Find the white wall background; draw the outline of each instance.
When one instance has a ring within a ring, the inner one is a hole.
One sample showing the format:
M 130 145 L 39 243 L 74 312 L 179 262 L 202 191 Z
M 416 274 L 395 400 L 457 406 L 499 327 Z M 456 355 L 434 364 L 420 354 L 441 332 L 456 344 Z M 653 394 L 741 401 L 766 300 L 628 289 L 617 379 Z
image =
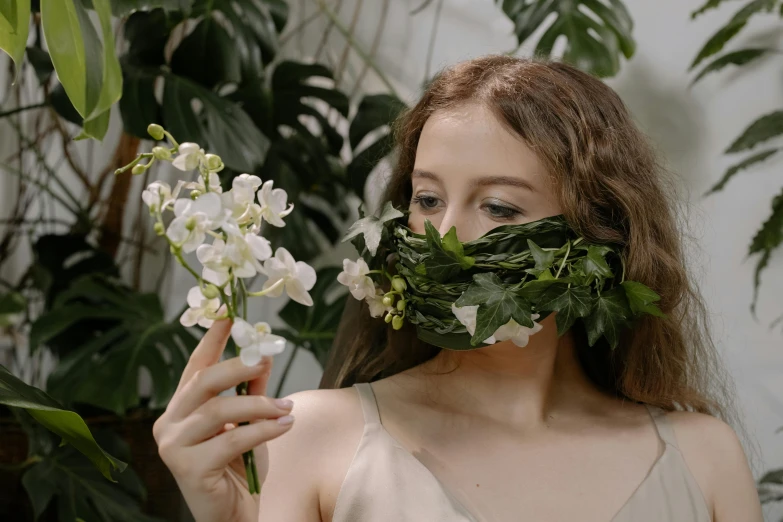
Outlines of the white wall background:
M 672 171 L 678 174 L 690 210 L 685 223 L 693 239 L 691 263 L 712 313 L 715 338 L 733 375 L 750 434 L 759 443 L 761 462 L 756 473 L 772 467 L 783 467 L 783 434 L 775 435 L 775 430 L 783 425 L 783 331 L 772 331 L 767 326 L 783 312 L 783 255 L 774 256 L 764 277 L 758 305 L 758 320 L 750 315 L 754 261 L 744 259 L 750 239 L 770 211 L 770 199 L 783 187 L 782 162 L 772 162 L 738 177 L 721 193 L 705 199 L 701 196 L 735 160 L 720 154 L 752 120 L 783 105 L 780 61 L 760 64 L 741 74 L 723 73 L 705 79 L 693 89 L 689 89 L 688 65 L 702 45 L 739 5 L 731 1 L 692 22 L 688 14 L 700 4 L 700 0 L 625 0 L 636 25 L 634 32 L 638 47 L 636 56 L 623 66 L 620 76 L 607 82 L 621 94 L 643 129 L 657 145 Z M 364 0 L 358 12 L 356 38 L 361 48 L 370 49 L 382 26 L 376 61 L 406 101 L 414 102 L 427 70 L 427 54 L 438 0 L 417 16 L 408 14 L 424 0 Z M 434 46 L 430 72 L 456 61 L 513 48 L 512 26 L 492 0 L 445 0 Z M 321 371 L 310 353 L 299 352 L 282 394 L 317 387 Z M 312 55 L 319 46 L 325 23 L 318 20 L 288 42 L 287 53 L 294 55 Z M 178 310 L 192 282 L 183 269 L 172 269 L 165 291 L 170 311 Z M 761 21 L 755 21 L 738 42 L 783 46 L 782 37 Z M 320 57 L 339 64 L 346 41 L 333 30 Z M 0 219 L 10 210 L 15 182 L 4 173 L 0 178 Z M 274 313 L 284 302 L 261 300 L 253 314 L 275 324 Z M 291 2 L 300 9 L 293 13 L 289 28 L 318 9 L 313 1 Z M 16 146 L 8 127 L 0 127 L 0 157 L 6 157 Z M 338 16 L 347 26 L 356 12 L 357 0 L 344 0 Z M 349 86 L 361 69 L 361 61 L 352 53 L 343 82 Z M 383 92 L 384 88 L 371 71 L 362 83 L 363 91 Z M 290 355 L 290 351 L 277 357 L 272 387 Z M 25 265 L 26 259 L 4 269 L 13 271 Z M 328 257 L 334 262 L 342 258 L 339 252 Z M 158 274 L 152 262 L 149 273 Z M 386 8 L 385 23 L 379 23 Z

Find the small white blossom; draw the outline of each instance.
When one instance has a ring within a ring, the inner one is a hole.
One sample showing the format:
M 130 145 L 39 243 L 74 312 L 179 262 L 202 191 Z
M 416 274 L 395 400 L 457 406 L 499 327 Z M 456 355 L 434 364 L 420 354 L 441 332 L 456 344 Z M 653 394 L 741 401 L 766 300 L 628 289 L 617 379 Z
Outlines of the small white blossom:
M 195 190 L 202 194 L 208 192 L 222 193 L 222 188 L 219 176 L 215 173 L 209 173 L 209 188 L 207 189 L 203 176 L 199 175 L 196 182 L 190 182 L 184 185 L 185 188 L 191 190 Z
M 244 278 L 253 277 L 259 272 L 263 272 L 263 268 L 260 262 L 268 259 L 273 254 L 268 239 L 253 234 L 247 233 L 243 235 L 228 235 L 227 241 L 220 239 L 215 239 L 211 245 L 200 245 L 197 250 L 197 257 L 204 267 L 202 278 L 222 288 L 229 281 L 231 272 L 235 277 Z
M 205 328 L 209 328 L 213 323 L 221 304 L 218 298 L 209 299 L 204 296 L 199 286 L 197 286 L 190 289 L 187 295 L 187 302 L 189 307 L 180 318 L 180 322 L 183 326 L 190 327 L 197 324 Z
M 199 147 L 199 145 L 195 143 L 186 142 L 179 145 L 177 157 L 172 162 L 173 166 L 182 171 L 191 171 L 199 167 L 200 164 L 205 161 L 205 151 Z
M 289 297 L 295 301 L 307 306 L 312 306 L 313 302 L 308 292 L 314 285 L 316 281 L 316 274 L 314 268 L 303 262 L 296 262 L 286 249 L 281 247 L 277 249 L 275 256 L 265 261 L 263 268 L 269 279 L 264 283 L 263 289 L 267 290 L 275 285 L 275 289 L 266 294 L 272 297 L 281 296 L 284 286 Z
M 239 356 L 242 362 L 247 366 L 252 366 L 260 363 L 263 357 L 275 355 L 283 352 L 287 343 L 284 338 L 276 335 L 271 334 L 271 329 L 268 324 L 264 322 L 260 322 L 253 325 L 242 319 L 236 317 L 231 329 L 231 334 L 234 341 L 241 349 Z
M 384 295 L 384 291 L 378 288 L 374 295 L 370 295 L 366 297 L 366 302 L 368 303 L 371 316 L 375 318 L 381 317 L 386 313 L 392 311 L 394 307 L 387 306 L 383 303 Z
M 174 212 L 176 217 L 170 224 L 167 230 L 167 235 L 172 242 L 181 246 L 182 250 L 187 253 L 196 250 L 204 241 L 207 230 L 213 230 L 219 228 L 223 223 L 223 213 L 220 197 L 214 193 L 207 193 L 200 196 L 195 200 L 185 199 L 178 199 L 174 205 Z
M 498 328 L 491 337 L 483 341 L 485 345 L 503 341 L 511 340 L 518 346 L 523 347 L 527 345 L 529 341 L 529 336 L 536 333 L 542 329 L 542 325 L 534 322 L 534 328 L 522 326 L 511 318 L 508 323 Z M 464 325 L 471 336 L 475 333 L 477 317 L 478 305 L 472 306 L 457 307 L 456 304 L 452 304 L 452 311 L 460 323 Z M 540 317 L 538 313 L 531 316 L 534 321 Z
M 282 218 L 286 217 L 293 209 L 293 203 L 286 208 L 287 200 L 287 194 L 285 190 L 277 188 L 273 190 L 273 180 L 265 181 L 257 194 L 258 201 L 261 207 L 261 215 L 267 222 L 276 227 L 284 227 L 285 223 Z
M 231 217 L 240 225 L 247 225 L 252 223 L 251 230 L 256 233 L 260 228 L 262 217 L 262 207 L 255 202 L 255 195 L 262 183 L 260 178 L 256 176 L 247 174 L 241 174 L 232 181 L 232 189 L 222 195 L 224 207 L 230 214 Z
M 376 292 L 375 286 L 373 281 L 369 276 L 370 269 L 364 259 L 360 258 L 355 262 L 345 258 L 343 262 L 343 271 L 337 277 L 338 282 L 348 287 L 353 297 L 358 300 L 362 300 L 369 297 L 375 296 Z
M 152 212 L 161 212 L 165 210 L 174 203 L 178 196 L 184 182 L 180 181 L 176 184 L 173 191 L 168 183 L 160 181 L 153 181 L 142 193 L 142 199 Z

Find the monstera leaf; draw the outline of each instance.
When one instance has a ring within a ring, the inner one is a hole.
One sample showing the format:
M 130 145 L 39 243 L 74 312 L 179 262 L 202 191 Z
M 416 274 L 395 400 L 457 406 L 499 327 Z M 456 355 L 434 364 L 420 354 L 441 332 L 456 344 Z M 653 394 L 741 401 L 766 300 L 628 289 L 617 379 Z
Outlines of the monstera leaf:
M 548 27 L 536 44 L 535 54 L 550 57 L 556 40 L 561 36 L 566 36 L 567 42 L 564 60 L 584 70 L 601 77 L 610 77 L 616 75 L 620 66 L 620 55 L 631 58 L 635 51 L 635 42 L 632 36 L 633 22 L 626 8 L 621 0 L 496 0 L 515 25 L 514 31 L 520 46 L 532 37 L 547 19 L 554 15 L 554 20 Z
M 74 281 L 68 289 L 59 294 L 51 308 L 32 324 L 30 342 L 32 351 L 67 329 L 87 325 L 91 327 L 89 339 L 71 350 L 60 362 L 49 378 L 46 389 L 67 403 L 82 403 L 94 405 L 122 415 L 128 409 L 139 405 L 138 380 L 143 367 L 149 372 L 154 390 L 154 402 L 159 405 L 166 403 L 172 394 L 189 355 L 197 344 L 197 339 L 178 323 L 165 321 L 158 295 L 136 293 L 111 279 L 100 275 L 89 275 Z

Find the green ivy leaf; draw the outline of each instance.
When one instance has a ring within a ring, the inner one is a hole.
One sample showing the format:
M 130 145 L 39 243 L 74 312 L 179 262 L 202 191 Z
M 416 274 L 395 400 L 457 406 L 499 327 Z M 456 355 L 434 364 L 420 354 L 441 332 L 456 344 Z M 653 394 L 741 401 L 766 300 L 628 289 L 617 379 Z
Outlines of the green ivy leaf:
M 402 217 L 404 214 L 395 208 L 391 202 L 387 202 L 384 207 L 379 217 L 372 216 L 368 216 L 361 219 L 352 224 L 347 233 L 342 239 L 343 243 L 361 234 L 364 236 L 365 245 L 374 257 L 380 242 L 384 224 L 390 220 Z
M 527 243 L 535 262 L 535 269 L 538 270 L 543 271 L 551 267 L 554 261 L 555 255 L 555 250 L 546 251 L 539 247 L 536 243 L 529 239 L 528 238 Z
M 483 273 L 474 275 L 472 284 L 455 303 L 458 307 L 478 305 L 476 328 L 470 343 L 477 346 L 490 337 L 502 326 L 512 319 L 522 326 L 534 327 L 531 317 L 531 306 L 529 302 L 505 286 L 498 276 L 493 273 Z
M 443 238 L 429 220 L 425 220 L 425 232 L 431 255 L 425 261 L 426 274 L 435 281 L 442 282 L 447 280 L 464 270 L 470 269 L 475 264 L 475 259 L 465 255 L 463 245 L 457 238 L 456 227 L 452 227 Z
M 617 348 L 621 332 L 629 326 L 630 312 L 631 312 L 624 288 L 616 287 L 595 298 L 591 313 L 583 318 L 587 333 L 589 346 L 593 346 L 601 336 L 606 337 L 612 349 Z
M 649 314 L 658 317 L 665 317 L 665 314 L 654 304 L 660 300 L 660 296 L 644 284 L 632 281 L 624 281 L 621 285 L 625 292 L 630 308 L 631 312 L 635 315 Z
M 705 195 L 706 196 L 718 191 L 722 190 L 725 186 L 737 173 L 765 160 L 777 153 L 782 149 L 771 149 L 752 155 L 741 162 L 729 168 L 719 182 L 712 187 Z
M 539 275 L 539 279 L 527 282 L 519 291 L 519 295 L 534 304 L 543 296 L 546 291 L 554 285 L 560 285 L 565 289 L 567 286 L 567 282 L 562 279 L 555 279 L 548 270 Z
M 777 137 L 783 134 L 783 110 L 779 110 L 761 117 L 750 125 L 742 134 L 726 151 L 726 153 L 735 153 L 750 149 L 763 142 Z
M 582 268 L 584 274 L 588 277 L 588 281 L 595 279 L 604 279 L 611 278 L 613 274 L 604 257 L 609 249 L 601 246 L 589 245 L 587 256 L 583 259 Z
M 556 320 L 558 335 L 563 335 L 574 323 L 579 318 L 584 317 L 590 313 L 592 306 L 592 299 L 590 287 L 581 286 L 563 287 L 560 285 L 554 285 L 543 294 L 537 306 L 538 310 L 556 312 Z
M 728 53 L 716 59 L 702 69 L 702 70 L 694 79 L 690 84 L 693 85 L 706 75 L 712 72 L 718 71 L 729 65 L 733 65 L 742 66 L 767 54 L 774 51 L 770 49 L 760 48 L 753 48 L 751 49 L 744 49 Z

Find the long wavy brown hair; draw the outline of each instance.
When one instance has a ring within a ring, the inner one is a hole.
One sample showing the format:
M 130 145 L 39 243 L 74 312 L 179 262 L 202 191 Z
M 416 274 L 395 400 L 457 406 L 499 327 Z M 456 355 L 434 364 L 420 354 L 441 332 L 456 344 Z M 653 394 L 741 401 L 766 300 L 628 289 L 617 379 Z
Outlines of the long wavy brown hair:
M 660 306 L 667 318 L 642 318 L 627 332 L 616 350 L 588 348 L 584 330 L 575 325 L 573 332 L 581 365 L 596 385 L 620 397 L 670 410 L 686 409 L 729 418 L 730 386 L 707 328 L 705 305 L 686 272 L 673 185 L 643 133 L 637 128 L 620 97 L 601 81 L 567 64 L 502 56 L 489 56 L 460 63 L 441 72 L 427 88 L 421 100 L 399 118 L 394 128 L 398 156 L 383 200 L 406 209 L 411 199 L 411 178 L 419 137 L 429 116 L 467 102 L 479 102 L 490 108 L 501 122 L 535 151 L 550 173 L 566 219 L 577 232 L 592 242 L 622 244 L 627 278 L 648 285 L 661 296 Z M 412 326 L 396 332 L 379 319 L 371 319 L 366 304 L 349 298 L 321 384 L 322 388 L 346 387 L 358 382 L 369 382 L 401 372 L 431 359 L 441 350 L 417 339 Z

